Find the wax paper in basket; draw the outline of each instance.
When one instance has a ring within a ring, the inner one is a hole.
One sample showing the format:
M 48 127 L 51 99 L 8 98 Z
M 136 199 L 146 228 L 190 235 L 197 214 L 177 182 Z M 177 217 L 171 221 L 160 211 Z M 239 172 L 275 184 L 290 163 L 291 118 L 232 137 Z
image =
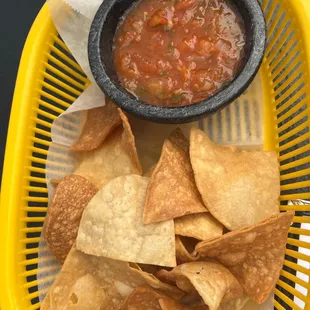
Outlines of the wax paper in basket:
M 98 0 L 47 0 L 51 15 L 59 34 L 87 76 L 90 81 L 90 85 L 74 103 L 60 116 L 54 121 L 51 132 L 52 142 L 48 154 L 46 168 L 46 177 L 49 201 L 53 196 L 54 188 L 51 182 L 52 179 L 59 179 L 74 172 L 77 163 L 74 154 L 68 150 L 79 136 L 85 120 L 87 110 L 105 105 L 105 99 L 104 95 L 92 77 L 87 54 L 88 33 L 94 16 L 102 1 Z M 256 95 L 261 93 L 259 78 L 257 79 L 246 93 L 237 101 L 227 108 L 203 121 L 182 125 L 162 125 L 148 122 L 130 117 L 131 122 L 135 136 L 138 150 L 143 147 L 148 150 L 151 156 L 154 152 L 159 154 L 161 146 L 166 136 L 175 128 L 180 127 L 187 136 L 191 127 L 195 126 L 205 130 L 215 142 L 223 144 L 232 144 L 247 148 L 258 149 L 262 147 L 262 98 Z M 39 248 L 38 278 L 39 298 L 42 302 L 61 267 L 49 250 L 45 241 L 41 237 Z M 145 170 L 153 163 L 146 159 L 143 164 Z

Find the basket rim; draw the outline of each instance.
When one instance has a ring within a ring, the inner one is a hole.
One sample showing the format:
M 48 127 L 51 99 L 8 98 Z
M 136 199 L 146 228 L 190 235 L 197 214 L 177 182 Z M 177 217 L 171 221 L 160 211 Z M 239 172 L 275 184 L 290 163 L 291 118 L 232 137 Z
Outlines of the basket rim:
M 21 58 L 14 94 L 8 132 L 5 155 L 4 165 L 2 178 L 0 216 L 0 272 L 1 276 L 0 281 L 0 301 L 1 309 L 22 309 L 29 305 L 29 301 L 25 299 L 22 293 L 22 289 L 28 290 L 19 286 L 17 267 L 17 237 L 20 232 L 16 229 L 19 211 L 18 207 L 21 203 L 21 198 L 23 194 L 22 183 L 24 176 L 25 162 L 24 153 L 27 146 L 27 134 L 32 121 L 31 116 L 33 112 L 31 101 L 35 82 L 33 77 L 39 64 L 42 60 L 43 55 L 40 47 L 46 45 L 46 37 L 54 31 L 57 33 L 49 12 L 48 6 L 45 2 L 36 18 L 28 35 Z M 310 38 L 307 34 L 310 23 L 310 0 L 281 0 L 285 3 L 289 3 L 296 15 L 300 16 L 299 22 L 304 42 L 308 71 L 310 74 Z M 310 303 L 308 303 L 305 309 L 310 309 Z M 310 291 L 307 292 L 309 297 Z
M 0 283 L 0 299 L 1 309 L 20 309 L 29 307 L 29 301 L 25 299 L 22 293 L 22 289 L 19 285 L 17 267 L 17 237 L 19 233 L 16 222 L 19 210 L 17 206 L 21 205 L 23 192 L 22 183 L 24 178 L 25 160 L 25 151 L 27 147 L 28 137 L 28 132 L 33 122 L 31 118 L 34 112 L 32 105 L 32 96 L 37 81 L 33 78 L 39 65 L 42 61 L 42 48 L 46 43 L 46 38 L 54 32 L 58 34 L 51 18 L 47 4 L 45 3 L 38 14 L 28 34 L 23 50 L 17 76 L 11 110 L 6 146 L 2 178 L 0 217 L 0 272 L 1 276 Z

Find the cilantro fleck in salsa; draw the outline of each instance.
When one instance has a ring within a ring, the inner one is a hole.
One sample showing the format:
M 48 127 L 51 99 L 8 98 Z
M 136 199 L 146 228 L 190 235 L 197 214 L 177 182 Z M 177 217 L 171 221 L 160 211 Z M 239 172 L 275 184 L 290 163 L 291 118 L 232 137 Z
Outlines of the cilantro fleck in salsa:
M 225 85 L 232 81 L 238 73 L 244 57 L 245 35 L 245 28 L 242 18 L 235 8 L 228 2 L 224 0 L 142 0 L 131 8 L 119 25 L 114 40 L 114 48 L 113 53 L 114 63 L 120 83 L 130 92 L 144 102 L 152 105 L 173 107 L 189 105 L 205 99 L 218 92 Z

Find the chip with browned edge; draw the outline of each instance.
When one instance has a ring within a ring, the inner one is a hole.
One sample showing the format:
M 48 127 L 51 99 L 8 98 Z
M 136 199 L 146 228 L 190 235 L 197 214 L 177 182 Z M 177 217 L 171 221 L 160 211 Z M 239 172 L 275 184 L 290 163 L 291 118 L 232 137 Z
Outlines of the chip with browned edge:
M 175 234 L 178 235 L 195 238 L 201 240 L 209 240 L 223 235 L 223 225 L 216 220 L 210 213 L 200 213 L 196 214 L 186 215 L 182 217 L 174 219 L 175 227 Z
M 123 122 L 123 126 L 120 126 L 113 131 L 105 140 L 103 144 L 97 149 L 91 152 L 85 152 L 80 154 L 79 165 L 75 173 L 84 177 L 92 181 L 99 188 L 100 188 L 115 178 L 119 176 L 133 174 L 142 174 L 142 170 L 136 150 L 134 137 L 131 131 L 126 115 L 118 108 L 118 111 Z
M 105 106 L 91 109 L 88 110 L 86 120 L 81 134 L 78 140 L 74 143 L 70 149 L 72 151 L 91 151 L 96 149 L 102 144 L 105 139 L 117 126 L 121 125 L 121 119 L 118 111 L 114 103 L 110 100 L 106 98 L 106 102 Z
M 82 217 L 77 239 L 77 248 L 86 253 L 126 261 L 172 267 L 176 265 L 175 248 L 174 225 L 172 220 L 148 225 L 142 224 L 142 216 L 146 190 L 149 180 L 150 179 L 136 175 L 128 175 L 119 177 L 111 181 L 99 191 L 91 201 L 85 210 Z
M 198 242 L 198 240 L 194 241 L 194 239 L 190 238 L 185 238 L 177 235 L 175 236 L 176 248 L 176 254 L 177 264 L 183 264 L 183 263 L 195 261 L 199 259 L 199 256 L 191 253 L 194 251 L 190 251 L 187 245 L 190 242 L 194 244 L 194 246 L 189 245 L 193 250 Z
M 188 141 L 182 133 L 180 129 L 176 129 L 164 143 L 160 159 L 151 177 L 147 192 L 143 216 L 143 220 L 144 224 L 148 224 L 173 219 L 188 214 L 208 212 L 202 201 L 201 196 L 196 186 L 192 169 L 189 157 L 189 146 Z
M 192 129 L 190 137 L 190 156 L 197 186 L 202 196 L 203 200 L 211 214 L 229 230 L 234 230 L 253 225 L 259 222 L 279 213 L 278 200 L 280 192 L 280 183 L 277 156 L 275 152 L 242 152 L 234 151 L 230 148 L 216 145 L 212 142 L 204 132 L 198 129 Z
M 42 305 L 42 309 L 69 309 L 73 308 L 80 309 L 100 309 L 114 310 L 119 309 L 125 298 L 131 294 L 139 286 L 149 285 L 166 294 L 175 298 L 181 298 L 184 294 L 177 288 L 168 284 L 163 283 L 157 279 L 155 281 L 153 276 L 135 269 L 131 268 L 127 262 L 124 262 L 85 254 L 79 251 L 73 246 L 58 276 L 49 291 Z M 86 285 L 81 289 L 83 283 Z
M 43 233 L 45 241 L 48 243 L 49 247 L 59 262 L 63 263 L 73 244 L 76 238 L 80 221 L 84 210 L 88 203 L 97 192 L 98 190 L 95 185 L 83 177 L 74 174 L 65 177 L 61 180 L 55 190 L 55 193 L 50 206 L 49 205 L 47 216 L 45 221 Z
M 251 227 L 229 233 L 219 238 L 209 242 L 201 242 L 196 247 L 197 252 L 203 257 L 215 258 L 230 270 L 238 280 L 243 287 L 246 294 L 258 303 L 262 303 L 267 299 L 274 287 L 278 279 L 283 263 L 286 247 L 288 231 L 295 212 L 284 212 L 265 221 Z
M 206 261 L 199 261 L 182 264 L 176 267 L 171 271 L 162 270 L 157 274 L 161 278 L 175 281 L 176 285 L 181 289 L 188 293 L 192 293 L 196 290 L 202 298 L 207 306 L 208 305 L 210 310 L 217 310 L 221 302 L 223 302 L 239 298 L 243 295 L 243 289 L 237 280 L 228 269 L 216 262 Z

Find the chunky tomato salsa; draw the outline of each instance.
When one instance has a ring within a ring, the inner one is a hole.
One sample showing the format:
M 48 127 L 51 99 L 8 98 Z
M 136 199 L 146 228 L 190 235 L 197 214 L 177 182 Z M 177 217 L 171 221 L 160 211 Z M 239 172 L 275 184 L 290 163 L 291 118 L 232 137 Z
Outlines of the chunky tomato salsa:
M 158 106 L 168 106 L 172 107 L 189 105 L 205 99 L 219 91 L 223 86 L 232 81 L 240 69 L 244 55 L 245 37 L 244 23 L 236 9 L 226 0 L 141 0 L 131 8 L 120 23 L 114 39 L 114 63 L 120 82 L 127 90 L 146 103 Z

